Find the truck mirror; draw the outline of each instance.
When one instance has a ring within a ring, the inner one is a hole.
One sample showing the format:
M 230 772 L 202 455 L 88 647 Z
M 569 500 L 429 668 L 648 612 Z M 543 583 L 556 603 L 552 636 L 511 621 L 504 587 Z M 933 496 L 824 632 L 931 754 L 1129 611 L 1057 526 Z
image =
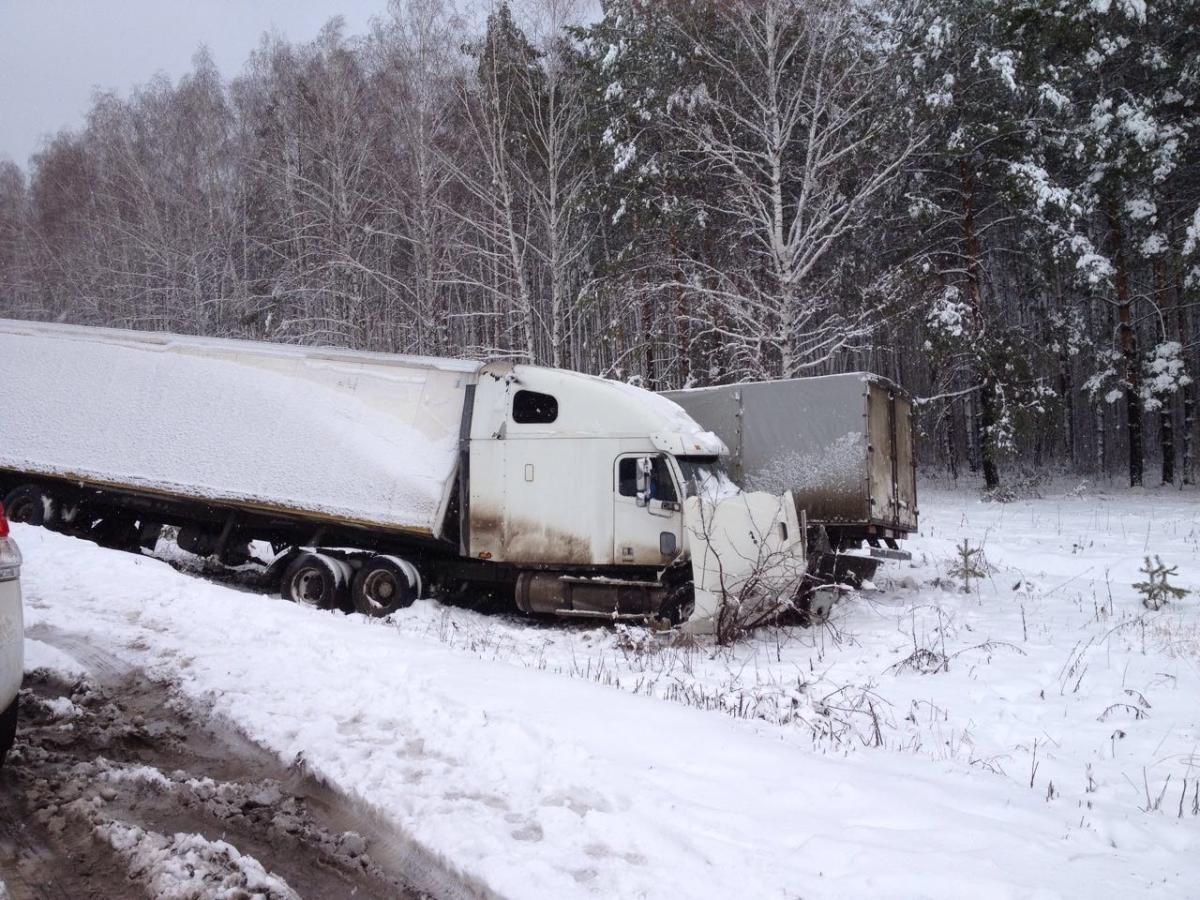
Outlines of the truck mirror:
M 654 493 L 653 474 L 653 460 L 648 457 L 639 457 L 636 463 L 636 486 L 637 506 L 645 507 Z
M 637 459 L 636 468 L 636 489 L 639 499 L 645 499 L 644 495 L 648 495 L 651 487 L 652 463 L 651 459 L 647 457 L 642 457 Z

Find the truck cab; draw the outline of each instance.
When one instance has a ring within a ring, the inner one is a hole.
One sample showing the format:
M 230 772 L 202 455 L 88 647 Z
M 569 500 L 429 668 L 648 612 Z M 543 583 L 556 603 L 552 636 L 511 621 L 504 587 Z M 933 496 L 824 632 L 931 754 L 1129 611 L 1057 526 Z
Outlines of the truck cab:
M 694 484 L 684 479 L 685 466 L 691 476 L 726 452 L 721 440 L 703 430 L 675 404 L 649 392 L 616 382 L 566 371 L 494 362 L 483 369 L 476 384 L 470 435 L 470 492 L 464 539 L 466 555 L 478 559 L 538 566 L 661 568 L 676 559 L 685 549 L 683 502 Z
M 729 494 L 737 491 L 716 469 L 725 445 L 713 434 L 702 429 L 675 403 L 639 388 L 578 373 L 510 363 L 490 363 L 480 373 L 474 389 L 469 436 L 469 489 L 460 541 L 465 557 L 507 564 L 523 570 L 517 582 L 517 606 L 533 612 L 643 616 L 658 609 L 672 591 L 668 572 L 677 570 L 681 581 L 690 579 L 685 500 L 717 483 Z

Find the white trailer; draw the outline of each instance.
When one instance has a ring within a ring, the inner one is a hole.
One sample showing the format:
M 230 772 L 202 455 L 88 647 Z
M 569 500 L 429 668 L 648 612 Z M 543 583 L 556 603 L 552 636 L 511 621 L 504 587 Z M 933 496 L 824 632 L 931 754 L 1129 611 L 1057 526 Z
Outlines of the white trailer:
M 803 538 L 790 498 L 751 496 L 729 489 L 716 464 L 727 448 L 671 401 L 629 385 L 566 371 L 502 362 L 474 362 L 0 320 L 0 380 L 7 394 L 0 408 L 0 492 L 12 517 L 127 548 L 152 545 L 164 524 L 176 526 L 183 549 L 235 562 L 246 559 L 250 540 L 270 540 L 280 552 L 283 594 L 296 601 L 383 615 L 408 604 L 430 586 L 509 592 L 523 611 L 569 615 L 685 618 L 698 599 L 703 621 L 718 600 L 701 565 L 701 592 L 695 594 L 690 545 L 700 539 L 708 556 L 725 550 L 724 581 L 737 580 L 736 548 L 757 532 L 780 554 L 804 560 Z M 720 504 L 721 535 L 703 526 Z

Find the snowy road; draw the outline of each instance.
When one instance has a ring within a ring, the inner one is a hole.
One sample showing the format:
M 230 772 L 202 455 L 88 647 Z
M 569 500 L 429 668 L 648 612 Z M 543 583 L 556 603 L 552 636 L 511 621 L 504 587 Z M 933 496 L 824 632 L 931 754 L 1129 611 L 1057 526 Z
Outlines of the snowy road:
M 676 641 L 636 629 L 542 627 L 423 602 L 390 623 L 314 612 L 181 574 L 162 563 L 22 527 L 30 634 L 64 648 L 74 663 L 33 642 L 31 658 L 52 670 L 95 669 L 94 651 L 156 681 L 164 709 L 184 710 L 174 728 L 244 734 L 254 741 L 213 780 L 278 782 L 287 803 L 287 772 L 297 766 L 334 799 L 330 819 L 313 819 L 324 846 L 344 831 L 362 831 L 368 857 L 382 840 L 386 871 L 439 896 L 724 898 L 729 897 L 1193 897 L 1200 878 L 1200 817 L 1192 808 L 1197 775 L 1200 624 L 1195 597 L 1148 616 L 1130 587 L 1146 548 L 1181 566 L 1180 584 L 1200 589 L 1200 506 L 1195 495 L 1161 492 L 1072 495 L 1000 506 L 963 492 L 927 492 L 914 563 L 879 578 L 881 590 L 839 606 L 828 629 L 773 629 L 732 650 Z M 292 854 L 248 843 L 230 826 L 231 844 L 302 896 L 323 896 L 324 887 L 285 867 Z M 985 548 L 987 577 L 965 594 L 951 572 L 955 544 L 964 537 Z M 53 696 L 56 682 L 34 680 L 43 727 L 70 711 Z M 203 753 L 185 766 L 185 783 L 204 773 Z M 212 841 L 223 832 L 186 823 Z M 107 695 L 124 704 L 128 688 Z M 85 785 L 105 780 L 89 770 Z
M 392 838 L 368 817 L 354 815 L 344 800 L 297 767 L 288 768 L 232 730 L 207 723 L 165 687 L 99 649 L 50 627 L 32 628 L 36 659 L 60 663 L 56 671 L 41 669 L 27 678 L 19 749 L 0 778 L 0 870 L 12 900 L 125 897 L 143 893 L 151 897 L 261 896 L 267 900 L 292 900 L 299 896 L 335 900 L 349 896 L 380 900 L 423 896 L 409 886 L 388 851 Z M 79 671 L 52 650 L 64 650 L 87 667 Z

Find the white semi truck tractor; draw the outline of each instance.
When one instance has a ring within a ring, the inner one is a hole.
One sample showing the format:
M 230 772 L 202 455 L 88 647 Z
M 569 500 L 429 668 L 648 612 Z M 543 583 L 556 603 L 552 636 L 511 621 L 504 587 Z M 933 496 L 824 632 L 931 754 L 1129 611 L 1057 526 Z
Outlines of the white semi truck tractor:
M 743 494 L 722 472 L 725 444 L 667 398 L 622 383 L 572 372 L 504 361 L 474 362 L 96 328 L 0 320 L 0 496 L 10 517 L 122 549 L 153 548 L 165 525 L 174 527 L 180 548 L 234 565 L 249 560 L 253 541 L 271 543 L 282 595 L 301 604 L 386 616 L 430 592 L 506 595 L 525 613 L 682 621 L 701 631 L 709 625 L 722 598 L 752 593 L 764 604 L 794 600 L 805 578 L 804 528 L 791 495 Z

